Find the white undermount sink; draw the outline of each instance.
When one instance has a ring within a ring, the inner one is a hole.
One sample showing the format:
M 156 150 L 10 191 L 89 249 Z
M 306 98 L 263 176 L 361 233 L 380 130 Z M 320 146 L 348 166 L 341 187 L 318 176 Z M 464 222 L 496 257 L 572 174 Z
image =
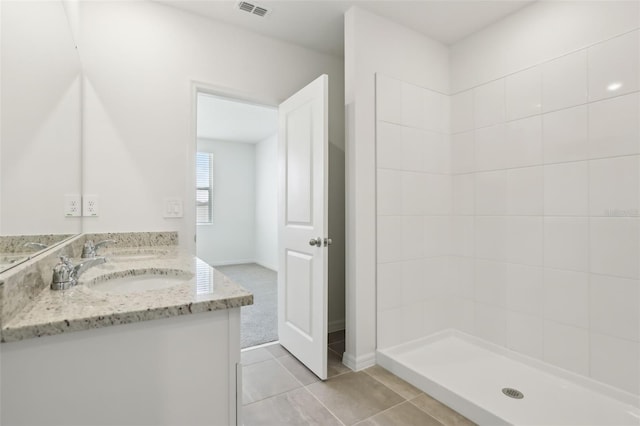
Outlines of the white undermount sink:
M 136 293 L 154 290 L 167 289 L 187 282 L 193 278 L 193 274 L 185 271 L 169 270 L 161 270 L 159 271 L 136 271 L 134 275 L 120 276 L 105 276 L 97 278 L 95 283 L 90 284 L 90 288 L 97 291 L 112 293 Z

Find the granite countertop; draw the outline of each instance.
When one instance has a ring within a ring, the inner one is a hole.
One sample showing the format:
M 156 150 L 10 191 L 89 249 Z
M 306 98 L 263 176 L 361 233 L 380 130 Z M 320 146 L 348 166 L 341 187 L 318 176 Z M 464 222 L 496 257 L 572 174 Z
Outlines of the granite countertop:
M 30 338 L 176 316 L 245 306 L 253 303 L 253 295 L 210 266 L 196 257 L 180 252 L 177 246 L 103 249 L 108 262 L 88 268 L 80 277 L 78 285 L 67 290 L 55 291 L 46 288 L 27 306 L 6 324 L 1 329 L 2 342 L 11 342 Z M 149 273 L 180 277 L 182 282 L 166 288 L 124 292 L 117 288 L 110 289 L 105 277 L 125 277 Z M 80 263 L 83 259 L 71 259 L 74 265 Z

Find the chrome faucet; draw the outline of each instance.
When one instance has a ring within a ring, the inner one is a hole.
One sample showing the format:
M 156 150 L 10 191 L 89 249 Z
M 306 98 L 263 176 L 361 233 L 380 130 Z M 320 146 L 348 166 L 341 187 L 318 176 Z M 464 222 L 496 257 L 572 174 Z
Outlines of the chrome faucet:
M 84 258 L 92 258 L 96 257 L 97 253 L 97 249 L 101 247 L 110 243 L 114 243 L 117 241 L 109 239 L 111 240 L 104 240 L 94 244 L 93 240 L 87 240 L 83 246 L 83 249 L 81 257 Z
M 34 242 L 28 242 L 24 244 L 24 247 L 32 249 L 36 249 L 39 250 L 44 249 L 48 247 L 46 244 Z
M 52 281 L 50 288 L 53 290 L 64 290 L 77 285 L 79 276 L 88 269 L 93 266 L 107 262 L 105 257 L 95 257 L 88 260 L 84 261 L 79 264 L 74 266 L 67 257 L 62 256 L 59 263 L 54 267 Z

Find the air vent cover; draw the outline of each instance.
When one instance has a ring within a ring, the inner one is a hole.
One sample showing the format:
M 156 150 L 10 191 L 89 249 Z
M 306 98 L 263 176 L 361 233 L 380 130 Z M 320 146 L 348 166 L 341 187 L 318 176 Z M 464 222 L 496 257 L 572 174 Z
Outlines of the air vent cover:
M 245 12 L 258 16 L 263 17 L 270 13 L 269 9 L 265 7 L 251 2 L 245 1 L 239 1 L 237 4 L 238 9 Z

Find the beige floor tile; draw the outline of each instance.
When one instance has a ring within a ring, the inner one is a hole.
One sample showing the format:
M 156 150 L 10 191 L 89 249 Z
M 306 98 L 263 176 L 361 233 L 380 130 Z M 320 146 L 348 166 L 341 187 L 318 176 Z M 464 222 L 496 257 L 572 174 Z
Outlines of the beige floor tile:
M 278 358 L 284 356 L 291 355 L 286 349 L 279 344 L 273 344 L 275 345 L 271 345 L 264 347 L 276 358 Z
M 340 331 L 333 332 L 328 334 L 328 343 L 331 344 L 337 342 L 346 340 L 345 339 L 345 330 L 338 330 Z
M 301 384 L 283 367 L 274 359 L 248 365 L 243 367 L 243 404 L 247 404 L 301 387 Z
M 328 350 L 327 361 L 327 377 L 329 378 L 337 376 L 351 371 L 347 366 L 342 363 L 342 356 L 337 354 L 330 350 Z
M 289 392 L 254 403 L 248 405 L 243 407 L 243 422 L 245 426 L 278 426 L 301 425 L 316 425 L 339 426 L 340 422 L 305 389 L 301 388 Z
M 359 423 L 358 426 L 443 426 L 440 422 L 415 406 L 409 402 L 405 402 L 389 410 L 385 411 Z
M 347 426 L 375 415 L 403 401 L 402 397 L 363 372 L 351 372 L 334 377 L 324 382 L 316 382 L 306 388 L 313 394 L 336 416 Z
M 270 352 L 264 348 L 257 348 L 246 351 L 241 352 L 241 363 L 244 365 L 248 365 L 268 360 L 274 358 Z
M 315 382 L 320 379 L 303 364 L 294 357 L 290 355 L 288 355 L 278 358 L 278 362 L 279 362 L 304 385 L 308 385 Z
M 405 398 L 406 399 L 411 399 L 421 394 L 421 391 L 405 381 L 394 375 L 387 370 L 377 365 L 363 371 L 381 382 L 388 387 Z
M 414 405 L 437 419 L 446 426 L 472 426 L 476 424 L 445 405 L 425 394 L 422 394 L 411 400 Z
M 345 341 L 340 341 L 332 343 L 328 345 L 330 349 L 336 353 L 341 356 L 345 351 Z

